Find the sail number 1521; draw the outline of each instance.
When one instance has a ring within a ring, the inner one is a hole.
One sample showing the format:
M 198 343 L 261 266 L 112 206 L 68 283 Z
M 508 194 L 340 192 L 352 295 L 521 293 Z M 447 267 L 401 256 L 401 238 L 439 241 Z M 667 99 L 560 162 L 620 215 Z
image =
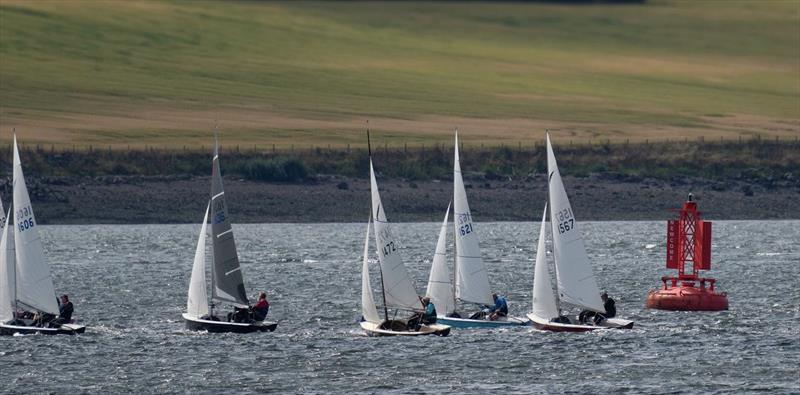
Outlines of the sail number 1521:
M 558 224 L 558 228 L 560 235 L 567 232 L 574 228 L 574 219 L 570 208 L 568 207 L 558 212 L 553 216 Z

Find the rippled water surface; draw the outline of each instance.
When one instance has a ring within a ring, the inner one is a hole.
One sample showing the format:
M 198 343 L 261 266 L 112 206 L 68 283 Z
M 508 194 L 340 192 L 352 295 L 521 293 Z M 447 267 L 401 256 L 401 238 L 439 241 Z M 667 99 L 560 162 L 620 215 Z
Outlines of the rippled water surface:
M 360 313 L 360 268 L 365 224 L 256 224 L 234 226 L 249 294 L 265 289 L 272 305 L 271 317 L 281 321 L 275 333 L 239 335 L 196 333 L 185 331 L 182 316 L 199 225 L 86 226 L 41 226 L 46 255 L 52 264 L 57 293 L 68 292 L 76 305 L 76 316 L 89 327 L 83 336 L 21 336 L 0 338 L 0 392 L 114 393 L 213 392 L 348 393 L 493 392 L 656 393 L 711 392 L 800 392 L 798 378 L 800 299 L 800 222 L 715 222 L 711 276 L 718 278 L 718 287 L 729 293 L 730 311 L 717 313 L 687 313 L 644 310 L 646 291 L 659 285 L 664 274 L 664 222 L 619 222 L 585 223 L 583 230 L 600 287 L 616 298 L 619 315 L 636 321 L 636 330 L 569 334 L 544 333 L 528 328 L 488 331 L 454 330 L 450 337 L 366 338 L 355 323 Z M 493 288 L 507 295 L 513 315 L 523 315 L 530 310 L 532 267 L 538 223 L 480 223 L 476 225 Z M 404 258 L 421 292 L 427 279 L 439 223 L 396 224 Z

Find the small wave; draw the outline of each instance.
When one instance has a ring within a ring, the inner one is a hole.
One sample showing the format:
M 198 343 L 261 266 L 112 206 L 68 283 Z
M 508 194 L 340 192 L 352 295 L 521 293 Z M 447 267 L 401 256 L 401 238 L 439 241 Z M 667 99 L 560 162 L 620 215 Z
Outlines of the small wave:
M 759 252 L 761 253 L 756 253 L 757 256 L 777 256 L 782 255 L 782 253 L 776 252 Z
M 657 246 L 657 244 L 646 244 L 645 247 L 647 249 L 651 249 Z
M 310 259 L 305 259 L 301 262 L 304 263 L 316 263 L 320 262 L 318 260 Z

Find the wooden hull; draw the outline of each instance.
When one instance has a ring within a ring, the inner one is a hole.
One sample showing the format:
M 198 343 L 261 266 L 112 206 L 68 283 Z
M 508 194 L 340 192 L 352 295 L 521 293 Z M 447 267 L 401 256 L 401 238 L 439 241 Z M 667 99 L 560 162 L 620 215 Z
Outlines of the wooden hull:
M 536 329 L 557 332 L 585 332 L 606 329 L 632 329 L 634 324 L 633 321 L 626 320 L 617 318 L 613 318 L 605 320 L 599 325 L 588 325 L 576 323 L 562 323 L 552 322 L 548 319 L 539 317 L 533 314 L 528 314 L 532 324 Z
M 34 334 L 57 335 L 70 335 L 81 334 L 85 332 L 86 327 L 82 325 L 72 324 L 64 324 L 57 328 L 42 328 L 38 327 L 4 324 L 0 324 L 0 335 L 12 335 L 19 334 L 23 335 Z
M 381 329 L 381 323 L 375 323 L 364 321 L 360 323 L 360 325 L 368 336 L 374 337 L 383 336 L 420 336 L 429 335 L 448 336 L 451 328 L 449 326 L 440 324 L 424 325 L 417 331 L 401 330 Z
M 242 333 L 265 332 L 273 332 L 277 326 L 277 322 L 271 322 L 267 321 L 250 323 L 240 323 L 206 320 L 189 316 L 184 312 L 183 317 L 186 323 L 186 328 L 191 330 L 202 331 L 207 331 L 211 333 Z
M 437 323 L 447 325 L 454 328 L 464 329 L 469 328 L 484 329 L 508 327 L 523 326 L 529 325 L 531 323 L 528 319 L 520 317 L 504 317 L 495 321 L 480 319 L 459 318 L 439 316 L 441 317 L 437 317 Z

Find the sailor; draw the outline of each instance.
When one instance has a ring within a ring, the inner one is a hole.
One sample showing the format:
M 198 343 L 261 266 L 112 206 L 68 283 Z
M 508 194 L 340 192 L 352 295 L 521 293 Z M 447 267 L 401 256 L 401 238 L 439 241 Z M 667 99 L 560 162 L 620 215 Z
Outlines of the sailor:
M 267 302 L 266 293 L 262 291 L 259 295 L 258 301 L 252 308 L 253 313 L 253 317 L 255 321 L 263 321 L 266 317 L 269 311 L 270 306 L 268 300 Z
M 495 303 L 495 305 L 489 309 L 490 314 L 489 319 L 493 321 L 501 317 L 506 317 L 508 314 L 508 308 L 507 303 L 505 298 L 501 296 L 496 293 L 492 293 L 492 297 Z
M 605 319 L 614 317 L 616 314 L 615 301 L 611 298 L 609 298 L 606 292 L 602 292 L 601 296 L 606 314 L 597 313 L 593 311 L 587 310 L 581 311 L 579 318 L 580 323 L 588 323 L 589 319 L 593 319 L 594 324 L 597 325 L 601 323 Z
M 51 326 L 57 327 L 63 324 L 70 323 L 72 315 L 74 311 L 74 305 L 69 299 L 68 295 L 65 294 L 61 296 L 61 300 L 59 304 L 59 315 L 56 319 L 51 322 Z
M 435 305 L 431 302 L 430 298 L 426 296 L 422 300 L 422 302 L 425 307 L 425 311 L 422 317 L 422 323 L 427 325 L 428 324 L 435 324 L 437 320 L 437 313 L 435 307 Z

